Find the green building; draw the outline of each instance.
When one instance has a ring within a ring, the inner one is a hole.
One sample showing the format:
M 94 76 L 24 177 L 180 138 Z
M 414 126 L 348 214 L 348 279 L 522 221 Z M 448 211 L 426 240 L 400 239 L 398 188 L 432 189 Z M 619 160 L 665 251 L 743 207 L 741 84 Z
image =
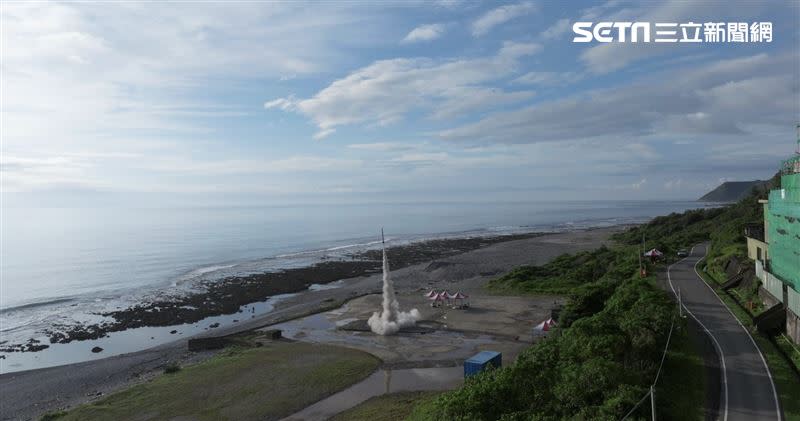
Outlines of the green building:
M 800 148 L 797 155 L 781 163 L 781 188 L 770 191 L 768 199 L 760 201 L 764 207 L 764 222 L 763 231 L 757 230 L 747 232 L 749 256 L 756 261 L 756 274 L 763 284 L 763 289 L 767 292 L 761 296 L 770 304 L 782 303 L 786 310 L 786 333 L 795 343 L 800 343 Z M 800 138 L 797 145 L 800 147 Z

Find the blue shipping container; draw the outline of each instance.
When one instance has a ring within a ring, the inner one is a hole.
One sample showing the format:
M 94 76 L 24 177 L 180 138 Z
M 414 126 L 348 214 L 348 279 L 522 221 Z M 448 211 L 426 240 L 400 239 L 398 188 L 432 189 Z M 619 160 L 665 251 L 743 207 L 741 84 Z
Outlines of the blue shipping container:
M 482 351 L 468 359 L 464 363 L 464 376 L 465 378 L 478 373 L 490 367 L 499 368 L 502 366 L 502 354 L 494 351 Z

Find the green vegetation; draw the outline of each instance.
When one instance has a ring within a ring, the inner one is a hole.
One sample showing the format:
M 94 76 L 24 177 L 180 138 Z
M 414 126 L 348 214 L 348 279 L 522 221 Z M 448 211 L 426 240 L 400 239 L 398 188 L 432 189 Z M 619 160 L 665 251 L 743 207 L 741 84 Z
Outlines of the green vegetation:
M 55 412 L 47 413 L 40 418 L 40 421 L 50 421 L 54 420 L 61 419 L 67 415 L 67 412 L 63 411 L 57 411 Z
M 281 419 L 325 397 L 365 378 L 377 368 L 380 361 L 369 354 L 346 348 L 297 342 L 267 342 L 261 347 L 232 348 L 205 362 L 184 368 L 172 374 L 162 375 L 150 382 L 135 386 L 92 403 L 81 406 L 60 416 L 59 420 L 111 419 L 118 420 L 191 419 L 202 420 Z
M 171 374 L 176 373 L 181 370 L 181 366 L 175 363 L 171 363 L 173 364 L 168 364 L 164 369 L 164 373 L 167 374 Z
M 800 346 L 796 345 L 790 341 L 788 337 L 783 334 L 775 338 L 777 344 L 784 352 L 793 362 L 796 367 L 800 367 Z
M 800 391 L 800 380 L 794 372 L 789 363 L 768 338 L 764 335 L 755 331 L 752 335 L 763 354 L 768 364 L 778 395 L 784 414 L 785 421 L 800 421 Z
M 747 261 L 743 229 L 746 224 L 760 221 L 762 213 L 756 197 L 751 196 L 732 206 L 694 210 L 656 218 L 651 222 L 616 235 L 614 245 L 587 252 L 562 256 L 543 266 L 523 266 L 489 283 L 490 290 L 503 293 L 567 294 L 570 298 L 560 316 L 560 326 L 554 335 L 523 352 L 514 364 L 469 378 L 463 387 L 417 405 L 409 419 L 471 420 L 484 419 L 520 420 L 525 419 L 620 419 L 645 395 L 656 374 L 671 324 L 677 320 L 672 343 L 666 359 L 663 375 L 656 386 L 657 410 L 664 419 L 699 419 L 704 417 L 704 362 L 688 337 L 683 320 L 676 318 L 674 305 L 667 294 L 656 286 L 652 264 L 646 263 L 650 277 L 642 279 L 638 276 L 638 255 L 643 235 L 648 249 L 655 247 L 666 254 L 666 263 L 676 260 L 676 251 L 710 239 L 708 267 L 720 274 L 729 258 L 738 257 L 741 262 Z M 649 416 L 649 404 L 645 403 L 632 414 L 635 419 Z M 757 288 L 750 284 L 736 293 L 750 298 Z M 777 368 L 774 374 L 778 383 L 793 380 Z M 786 384 L 782 389 L 798 393 Z
M 542 266 L 522 266 L 515 269 L 503 277 L 490 281 L 488 288 L 494 292 L 522 294 L 569 294 L 582 285 L 600 278 L 615 266 L 620 266 L 622 262 L 616 262 L 616 259 L 620 258 L 630 265 L 635 260 L 638 266 L 636 254 L 623 255 L 603 246 L 596 250 L 579 253 L 574 255 L 566 254 L 562 255 Z
M 620 265 L 605 270 L 600 279 L 577 287 L 560 318 L 562 326 L 557 334 L 525 350 L 513 365 L 469 378 L 462 388 L 446 394 L 417 408 L 412 418 L 435 419 L 536 419 L 619 419 L 645 395 L 656 374 L 669 331 L 675 318 L 675 306 L 664 292 L 658 289 L 651 278 L 641 279 L 636 276 L 637 266 L 619 257 Z M 630 274 L 619 282 L 612 279 L 619 272 Z
M 675 331 L 669 349 L 662 372 L 662 376 L 656 390 L 657 402 L 657 419 L 701 420 L 706 418 L 704 409 L 706 384 L 706 369 L 701 351 L 691 341 L 685 324 L 681 324 L 681 328 Z
M 424 400 L 430 400 L 442 392 L 428 391 L 423 392 L 404 392 L 382 395 L 374 397 L 348 410 L 341 413 L 330 419 L 330 421 L 397 421 L 402 420 L 409 416 L 415 405 Z

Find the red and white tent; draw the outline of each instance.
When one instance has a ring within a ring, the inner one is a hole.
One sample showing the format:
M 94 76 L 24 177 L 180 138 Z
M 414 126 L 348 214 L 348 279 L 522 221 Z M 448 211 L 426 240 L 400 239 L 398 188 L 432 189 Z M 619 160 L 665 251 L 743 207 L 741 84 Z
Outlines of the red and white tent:
M 644 253 L 644 256 L 651 257 L 659 257 L 663 256 L 663 253 L 658 250 L 654 248 Z
M 535 326 L 533 330 L 534 335 L 546 335 L 551 329 L 557 325 L 556 321 L 552 318 L 548 318 L 548 319 Z
M 430 299 L 433 299 L 439 294 L 435 292 L 437 291 L 432 290 L 424 296 Z

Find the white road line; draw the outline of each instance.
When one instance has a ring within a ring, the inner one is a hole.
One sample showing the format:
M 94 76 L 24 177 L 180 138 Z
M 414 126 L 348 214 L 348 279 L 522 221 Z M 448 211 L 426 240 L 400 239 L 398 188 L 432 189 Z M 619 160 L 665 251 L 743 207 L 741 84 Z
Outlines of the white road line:
M 727 421 L 728 415 L 728 396 L 727 373 L 725 358 L 720 345 L 717 339 L 710 331 L 691 311 L 687 306 L 683 305 L 689 315 L 703 328 L 706 333 L 713 341 L 717 349 L 721 364 L 723 376 L 724 404 L 723 421 Z M 667 270 L 668 281 L 675 297 L 678 298 L 677 293 L 672 282 L 670 272 L 673 265 L 682 262 L 690 257 L 694 251 L 694 247 L 691 248 L 690 255 L 670 265 Z
M 782 417 L 779 400 L 771 372 L 763 354 L 752 336 L 749 332 L 730 309 L 722 300 L 716 292 L 704 279 L 697 270 L 697 266 L 701 260 L 705 259 L 708 250 L 708 246 L 706 246 L 706 252 L 703 258 L 697 261 L 694 266 L 694 270 L 696 274 L 701 280 L 714 294 L 740 326 L 745 332 L 758 352 L 766 371 L 772 388 L 776 412 L 777 421 L 782 421 Z

